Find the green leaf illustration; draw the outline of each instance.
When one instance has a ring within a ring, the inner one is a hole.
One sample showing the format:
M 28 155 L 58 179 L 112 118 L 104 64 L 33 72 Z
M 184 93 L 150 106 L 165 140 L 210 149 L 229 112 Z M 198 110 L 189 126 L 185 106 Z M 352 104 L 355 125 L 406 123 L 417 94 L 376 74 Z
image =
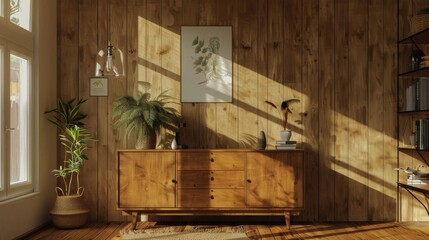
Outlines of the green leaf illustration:
M 197 45 L 199 41 L 199 37 L 197 35 L 196 38 L 193 40 L 192 45 L 193 46 Z

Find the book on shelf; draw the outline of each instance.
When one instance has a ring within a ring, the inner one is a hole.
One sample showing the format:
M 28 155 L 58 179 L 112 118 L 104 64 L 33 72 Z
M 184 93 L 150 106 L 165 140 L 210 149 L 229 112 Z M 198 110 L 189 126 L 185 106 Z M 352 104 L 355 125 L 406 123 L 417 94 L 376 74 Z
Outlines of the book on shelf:
M 421 77 L 412 84 L 406 88 L 405 97 L 405 111 L 410 111 L 429 110 L 429 78 L 427 77 Z
M 277 139 L 276 144 L 295 144 L 298 142 L 294 141 L 288 141 L 282 140 L 278 140 Z
M 429 180 L 429 174 L 424 174 L 418 175 L 412 174 L 408 176 L 408 180 Z
M 420 119 L 416 120 L 415 125 L 415 145 L 416 149 L 421 150 L 425 150 L 429 149 L 429 118 L 425 118 L 427 119 Z
M 429 184 L 429 180 L 413 180 L 407 179 L 407 184 L 422 184 L 427 185 Z
M 296 149 L 296 145 L 291 146 L 285 145 L 277 145 L 274 147 L 278 150 L 287 150 Z
M 419 96 L 420 96 L 418 104 L 419 110 L 427 110 L 429 107 L 428 91 L 429 89 L 429 78 L 425 77 L 423 77 L 419 79 L 420 85 Z

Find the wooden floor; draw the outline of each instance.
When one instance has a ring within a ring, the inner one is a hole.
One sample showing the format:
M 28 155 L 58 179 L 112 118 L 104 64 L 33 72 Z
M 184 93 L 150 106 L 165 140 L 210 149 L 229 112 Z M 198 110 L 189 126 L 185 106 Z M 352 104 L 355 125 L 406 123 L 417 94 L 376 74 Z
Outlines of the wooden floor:
M 275 225 L 245 225 L 246 234 L 251 239 L 255 239 L 266 240 L 270 239 L 274 240 L 287 239 L 326 239 L 345 240 L 366 239 L 371 240 L 375 239 L 398 240 L 402 239 L 425 240 L 429 240 L 429 222 L 420 223 L 338 223 L 316 224 L 293 224 L 290 231 L 286 231 L 285 226 Z M 120 230 L 129 226 L 129 223 L 110 223 L 106 224 L 98 223 L 93 223 L 82 229 L 76 230 L 59 230 L 50 226 L 42 229 L 28 236 L 19 239 L 33 240 L 40 239 L 68 239 L 72 240 L 76 239 L 97 240 L 120 240 Z M 139 225 L 139 229 L 141 226 L 156 227 L 163 227 L 150 222 L 149 224 Z M 184 226 L 174 226 L 179 230 L 184 228 Z

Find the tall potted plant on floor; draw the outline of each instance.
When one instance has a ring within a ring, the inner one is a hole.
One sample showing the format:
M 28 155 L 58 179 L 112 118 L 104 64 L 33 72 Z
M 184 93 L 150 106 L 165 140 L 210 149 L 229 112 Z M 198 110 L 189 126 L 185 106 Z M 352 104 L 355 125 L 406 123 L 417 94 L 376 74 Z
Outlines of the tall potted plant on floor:
M 113 116 L 114 128 L 126 127 L 126 133 L 128 137 L 133 134 L 136 140 L 136 149 L 154 149 L 156 146 L 157 136 L 159 136 L 161 132 L 161 128 L 165 128 L 174 132 L 177 131 L 179 120 L 179 114 L 177 110 L 172 107 L 169 107 L 168 104 L 174 104 L 174 98 L 168 95 L 166 90 L 162 92 L 153 99 L 148 91 L 152 85 L 147 82 L 138 82 L 144 85 L 146 91 L 142 93 L 138 93 L 137 96 L 122 96 L 116 99 L 113 104 Z
M 88 149 L 88 141 L 95 141 L 95 140 L 86 129 L 77 125 L 71 125 L 65 129 L 66 135 L 60 134 L 61 144 L 65 147 L 66 157 L 64 160 L 63 165 L 60 165 L 58 169 L 54 169 L 53 171 L 56 177 L 61 179 L 61 186 L 57 187 L 56 186 L 57 198 L 53 208 L 50 212 L 55 226 L 62 228 L 77 228 L 81 227 L 86 223 L 89 210 L 85 205 L 82 197 L 85 189 L 80 184 L 80 171 L 84 163 L 84 161 L 88 159 L 84 152 Z
M 59 136 L 61 144 L 64 148 L 64 159 L 57 169 L 53 170 L 55 176 L 61 180 L 56 188 L 57 197 L 53 209 L 50 211 L 54 225 L 60 228 L 77 228 L 81 227 L 86 223 L 89 210 L 84 203 L 82 197 L 84 190 L 80 185 L 80 178 L 79 180 L 80 171 L 87 157 L 85 153 L 88 148 L 88 142 L 95 140 L 85 128 L 83 128 L 84 123 L 81 121 L 87 116 L 80 112 L 80 107 L 86 100 L 80 99 L 74 104 L 75 99 L 65 102 L 58 100 L 57 108 L 44 112 L 49 116 L 48 120 L 59 128 Z

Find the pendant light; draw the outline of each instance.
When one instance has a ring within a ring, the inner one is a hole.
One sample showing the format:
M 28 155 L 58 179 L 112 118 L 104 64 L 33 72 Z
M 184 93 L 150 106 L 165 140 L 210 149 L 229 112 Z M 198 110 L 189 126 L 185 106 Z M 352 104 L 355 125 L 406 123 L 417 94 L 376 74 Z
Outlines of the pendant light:
M 110 1 L 108 0 L 107 3 L 107 30 L 108 44 L 106 49 L 102 49 L 98 51 L 96 59 L 96 63 L 95 76 L 107 76 L 112 75 L 117 77 L 120 76 L 124 76 L 124 67 L 123 52 L 118 48 L 113 46 L 111 42 L 110 35 Z

